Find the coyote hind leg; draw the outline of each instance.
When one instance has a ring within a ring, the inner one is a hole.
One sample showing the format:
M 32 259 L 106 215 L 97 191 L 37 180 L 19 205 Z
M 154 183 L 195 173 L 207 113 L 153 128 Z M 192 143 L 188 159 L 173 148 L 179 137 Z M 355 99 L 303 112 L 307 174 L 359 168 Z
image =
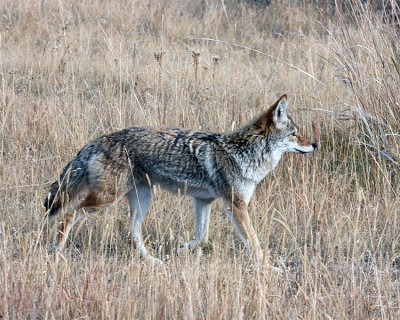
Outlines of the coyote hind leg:
M 153 260 L 160 264 L 163 262 L 158 259 L 151 256 L 147 251 L 144 244 L 141 233 L 141 229 L 142 223 L 146 215 L 152 198 L 153 192 L 152 187 L 145 183 L 143 184 L 138 184 L 128 192 L 127 196 L 129 201 L 131 214 L 130 217 L 130 232 L 136 246 L 139 250 L 140 256 L 149 260 Z

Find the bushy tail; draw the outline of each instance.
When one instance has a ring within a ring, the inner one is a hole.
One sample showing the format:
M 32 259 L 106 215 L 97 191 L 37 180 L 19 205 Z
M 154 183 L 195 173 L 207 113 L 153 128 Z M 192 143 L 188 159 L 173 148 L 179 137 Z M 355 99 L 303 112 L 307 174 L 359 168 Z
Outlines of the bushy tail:
M 82 163 L 77 164 L 75 159 L 66 165 L 62 173 L 59 181 L 55 181 L 50 187 L 50 190 L 48 195 L 45 199 L 43 204 L 46 210 L 45 215 L 49 216 L 53 216 L 59 212 L 61 208 L 74 198 L 80 190 L 86 180 L 87 172 L 87 166 L 83 166 Z

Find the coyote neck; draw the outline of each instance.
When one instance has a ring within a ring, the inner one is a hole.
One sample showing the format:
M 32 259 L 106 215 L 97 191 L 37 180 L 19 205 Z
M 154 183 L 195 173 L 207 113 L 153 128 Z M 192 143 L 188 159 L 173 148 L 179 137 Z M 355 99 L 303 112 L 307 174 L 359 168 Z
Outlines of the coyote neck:
M 223 135 L 223 139 L 227 148 L 235 158 L 238 165 L 241 169 L 243 177 L 252 181 L 258 183 L 272 170 L 275 168 L 279 161 L 282 153 L 273 150 L 270 137 L 260 134 L 256 134 L 249 127 L 245 127 L 239 129 L 236 131 Z

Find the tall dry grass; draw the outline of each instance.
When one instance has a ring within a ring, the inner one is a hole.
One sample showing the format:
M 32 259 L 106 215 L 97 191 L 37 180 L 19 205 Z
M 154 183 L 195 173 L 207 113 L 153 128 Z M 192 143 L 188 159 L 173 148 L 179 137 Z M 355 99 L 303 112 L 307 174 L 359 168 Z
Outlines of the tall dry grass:
M 386 1 L 392 6 L 386 8 L 345 1 L 300 4 L 293 1 L 276 1 L 269 5 L 257 2 L 228 1 L 37 1 L 3 0 L 0 4 L 0 151 L 0 318 L 53 318 L 232 319 L 268 318 L 297 319 L 399 319 L 400 224 L 399 220 L 400 86 L 399 8 L 396 1 Z M 163 268 L 141 261 L 127 239 L 128 207 L 123 201 L 102 215 L 90 217 L 69 240 L 64 258 L 56 262 L 40 241 L 43 225 L 41 204 L 51 182 L 55 180 L 63 167 L 85 143 L 99 135 L 133 125 L 173 126 L 220 131 L 232 130 L 263 110 L 283 93 L 288 93 L 293 117 L 309 136 L 319 139 L 319 148 L 312 156 L 285 155 L 276 170 L 257 188 L 250 206 L 251 218 L 270 262 L 285 271 L 282 275 L 272 274 L 248 260 L 224 213 L 224 208 L 218 201 L 213 207 L 209 244 L 199 251 L 181 257 L 174 254 L 178 245 L 192 237 L 194 221 L 190 198 L 173 197 L 158 189 L 143 228 L 147 247 L 156 255 L 168 261 Z

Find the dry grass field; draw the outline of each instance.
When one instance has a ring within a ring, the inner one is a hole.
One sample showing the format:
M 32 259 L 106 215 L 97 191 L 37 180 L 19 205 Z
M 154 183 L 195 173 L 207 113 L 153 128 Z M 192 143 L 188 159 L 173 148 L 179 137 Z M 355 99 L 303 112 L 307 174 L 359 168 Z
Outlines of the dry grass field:
M 400 56 L 399 9 L 397 1 L 375 1 L 388 6 L 341 0 L 335 7 L 327 1 L 274 1 L 270 4 L 250 1 L 185 0 L 109 1 L 1 0 L 0 5 L 0 319 L 84 318 L 139 319 L 400 319 Z M 158 188 L 142 229 L 148 251 L 168 262 L 161 266 L 142 261 L 129 241 L 127 201 L 122 201 L 102 214 L 90 217 L 72 232 L 64 256 L 56 261 L 41 237 L 47 233 L 42 204 L 50 183 L 57 179 L 63 167 L 85 143 L 99 135 L 135 125 L 168 126 L 217 131 L 228 131 L 238 127 L 265 109 L 284 93 L 288 93 L 292 116 L 306 134 L 319 142 L 319 148 L 311 155 L 284 155 L 276 170 L 259 185 L 250 204 L 251 219 L 271 264 L 284 270 L 282 274 L 271 273 L 247 257 L 224 212 L 224 205 L 217 201 L 212 208 L 209 244 L 192 253 L 177 256 L 176 249 L 194 235 L 194 220 L 190 197 L 173 196 Z

